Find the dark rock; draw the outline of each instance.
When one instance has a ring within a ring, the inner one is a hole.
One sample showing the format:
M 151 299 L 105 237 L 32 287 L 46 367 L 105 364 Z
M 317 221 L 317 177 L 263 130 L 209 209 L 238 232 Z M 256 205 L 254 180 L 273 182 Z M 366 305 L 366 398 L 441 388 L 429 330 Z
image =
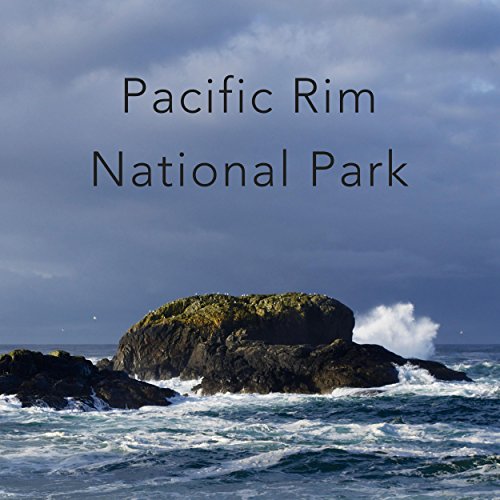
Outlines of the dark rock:
M 14 375 L 0 375 L 0 394 L 10 394 L 15 393 L 21 382 L 20 378 Z
M 396 366 L 406 364 L 408 360 L 397 355 L 378 345 L 362 345 L 339 339 L 325 346 L 316 347 L 301 345 L 291 346 L 287 345 L 271 346 L 256 342 L 243 344 L 235 348 L 228 349 L 207 366 L 202 383 L 196 388 L 202 390 L 204 394 L 213 394 L 219 392 L 254 392 L 258 393 L 281 392 L 310 393 L 328 393 L 339 387 L 357 387 L 364 388 L 377 387 L 398 383 L 398 372 Z M 436 378 L 446 380 L 469 380 L 465 374 L 450 369 L 439 363 L 411 360 L 412 364 L 426 369 Z
M 94 387 L 96 396 L 108 403 L 112 407 L 123 408 L 125 402 L 125 407 L 131 409 L 135 409 L 145 405 L 149 405 L 166 406 L 166 398 L 171 398 L 179 394 L 170 389 L 165 389 L 137 380 L 121 376 L 116 377 L 106 377 L 99 381 Z
M 108 359 L 109 358 L 104 358 L 96 362 L 95 366 L 100 370 L 113 370 L 113 361 Z
M 181 375 L 185 378 L 203 376 L 207 359 L 213 357 L 221 347 L 244 341 L 262 341 L 268 344 L 327 344 L 337 339 L 351 340 L 354 323 L 353 311 L 336 300 L 323 295 L 311 295 L 300 293 L 287 293 L 271 295 L 251 295 L 239 297 L 217 294 L 190 297 L 171 302 L 150 313 L 130 329 L 121 340 L 114 361 L 114 369 L 124 370 L 143 379 L 163 379 Z
M 42 405 L 57 409 L 65 409 L 68 405 L 68 398 L 87 407 L 95 408 L 107 405 L 114 408 L 137 408 L 147 405 L 158 405 L 165 406 L 171 403 L 166 399 L 178 395 L 175 391 L 160 388 L 128 377 L 127 373 L 104 369 L 100 370 L 83 357 L 73 356 L 64 351 L 55 351 L 47 355 L 27 350 L 16 350 L 0 356 L 0 394 L 15 394 L 24 406 Z
M 277 392 L 326 393 L 337 387 L 378 387 L 398 382 L 398 371 L 396 367 L 410 362 L 429 371 L 436 379 L 461 381 L 470 380 L 464 373 L 454 371 L 439 363 L 414 359 L 408 360 L 376 345 L 360 345 L 351 341 L 354 320 L 352 311 L 341 303 L 327 296 L 289 293 L 278 295 L 254 295 L 235 297 L 217 294 L 191 297 L 174 301 L 148 314 L 122 337 L 112 366 L 144 379 L 166 379 L 176 376 L 184 378 L 204 377 L 199 387 L 206 394 L 221 392 L 253 392 L 262 393 Z

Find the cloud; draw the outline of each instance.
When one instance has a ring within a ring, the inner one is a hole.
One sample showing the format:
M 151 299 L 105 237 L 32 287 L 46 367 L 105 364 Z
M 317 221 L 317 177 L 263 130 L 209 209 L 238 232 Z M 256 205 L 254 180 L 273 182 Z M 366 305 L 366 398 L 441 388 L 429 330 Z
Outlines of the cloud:
M 197 292 L 219 290 L 234 293 L 301 289 L 329 293 L 361 311 L 382 303 L 409 301 L 441 323 L 440 339 L 452 341 L 455 330 L 478 327 L 481 339 L 491 340 L 496 326 L 491 298 L 498 294 L 498 168 L 498 64 L 500 51 L 492 33 L 499 7 L 489 2 L 458 2 L 451 4 L 318 1 L 312 7 L 301 2 L 218 2 L 209 8 L 192 1 L 162 1 L 94 2 L 40 4 L 21 1 L 5 5 L 0 25 L 0 60 L 6 76 L 0 83 L 2 117 L 0 191 L 2 261 L 4 281 L 0 285 L 4 313 L 0 341 L 10 342 L 26 309 L 37 319 L 25 325 L 23 340 L 60 342 L 60 319 L 73 326 L 65 329 L 64 341 L 114 340 L 146 311 L 169 299 Z M 91 187 L 91 152 L 96 149 L 113 158 L 121 148 L 129 160 L 156 163 L 163 154 L 176 159 L 179 151 L 186 152 L 186 161 L 241 162 L 278 161 L 282 146 L 290 150 L 290 187 L 270 191 L 233 188 L 167 190 L 160 187 L 144 190 L 106 186 L 97 190 Z M 129 115 L 123 113 L 123 77 L 136 75 L 148 81 L 148 90 L 167 87 L 176 92 L 191 86 L 206 86 L 208 77 L 219 82 L 226 73 L 243 77 L 246 91 L 263 85 L 273 90 L 274 113 L 264 116 L 253 114 L 154 115 L 149 97 L 138 99 Z M 311 150 L 330 149 L 340 163 L 354 160 L 364 165 L 384 159 L 390 146 L 401 160 L 408 162 L 409 189 L 342 189 L 327 175 L 317 189 L 310 187 Z M 370 87 L 376 95 L 375 115 L 295 115 L 292 109 L 293 77 L 302 75 L 332 80 L 335 87 Z M 87 322 L 94 314 L 99 317 L 99 325 Z M 467 37 L 459 37 L 457 27 L 465 28 Z

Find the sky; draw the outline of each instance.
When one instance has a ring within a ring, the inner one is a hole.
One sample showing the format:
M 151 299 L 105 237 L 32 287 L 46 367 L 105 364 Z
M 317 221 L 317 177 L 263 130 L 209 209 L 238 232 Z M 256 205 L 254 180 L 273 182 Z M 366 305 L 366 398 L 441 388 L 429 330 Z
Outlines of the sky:
M 220 292 L 233 294 L 296 291 L 323 293 L 341 300 L 360 315 L 379 305 L 412 302 L 417 316 L 425 316 L 440 324 L 437 343 L 497 343 L 499 338 L 500 256 L 500 124 L 500 4 L 495 1 L 252 1 L 117 1 L 43 2 L 18 0 L 1 3 L 0 35 L 0 343 L 113 343 L 148 311 L 168 301 L 197 293 Z M 92 152 L 98 150 L 113 163 L 121 149 L 128 165 L 139 162 L 157 163 L 163 155 L 175 160 L 183 150 L 187 167 L 201 161 L 245 163 L 250 172 L 256 162 L 279 163 L 283 147 L 289 151 L 289 182 L 287 188 L 226 187 L 165 189 L 159 182 L 150 188 L 116 187 L 106 178 L 97 188 L 92 185 Z M 246 92 L 264 87 L 272 90 L 272 113 L 184 113 L 177 107 L 171 115 L 153 112 L 154 90 L 168 87 L 177 97 L 186 88 L 205 90 L 210 77 L 216 89 L 227 73 L 243 79 Z M 375 96 L 375 113 L 293 113 L 293 81 L 297 76 L 332 81 L 331 89 L 370 88 Z M 409 185 L 344 188 L 338 183 L 342 163 L 358 162 L 365 173 L 369 162 L 386 161 L 388 148 L 394 149 L 395 161 L 408 163 L 403 175 Z M 335 155 L 336 168 L 322 173 L 318 187 L 311 187 L 311 152 L 324 149 Z M 128 115 L 123 110 L 125 77 L 140 77 L 148 84 L 146 94 L 131 101 Z

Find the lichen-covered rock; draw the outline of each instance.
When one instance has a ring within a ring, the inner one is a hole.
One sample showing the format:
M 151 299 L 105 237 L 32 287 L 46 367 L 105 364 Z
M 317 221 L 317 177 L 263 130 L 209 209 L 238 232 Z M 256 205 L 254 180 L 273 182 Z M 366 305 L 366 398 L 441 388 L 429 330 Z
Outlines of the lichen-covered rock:
M 114 368 L 136 375 L 144 379 L 163 379 L 181 375 L 185 378 L 203 376 L 206 363 L 221 347 L 233 342 L 252 341 L 261 341 L 268 345 L 327 344 L 337 339 L 351 340 L 354 323 L 353 312 L 340 302 L 324 295 L 312 295 L 301 293 L 286 293 L 269 295 L 250 295 L 238 297 L 220 294 L 214 294 L 190 297 L 170 302 L 147 315 L 129 330 L 120 341 L 117 353 L 114 359 Z
M 169 404 L 168 399 L 178 394 L 174 391 L 160 388 L 128 377 L 127 373 L 105 369 L 100 370 L 83 357 L 73 356 L 64 351 L 55 351 L 47 355 L 29 350 L 16 350 L 0 356 L 0 394 L 15 394 L 24 406 L 44 405 L 57 409 L 67 408 L 70 399 L 75 402 L 81 403 L 88 408 L 102 407 L 102 403 L 114 408 L 137 408 L 147 405 L 158 405 L 165 406 Z

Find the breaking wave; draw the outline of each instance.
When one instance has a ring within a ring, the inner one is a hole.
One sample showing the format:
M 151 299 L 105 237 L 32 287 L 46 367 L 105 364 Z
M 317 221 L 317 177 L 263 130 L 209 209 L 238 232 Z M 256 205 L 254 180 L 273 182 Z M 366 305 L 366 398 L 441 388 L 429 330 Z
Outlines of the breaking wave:
M 427 359 L 434 354 L 434 341 L 440 325 L 425 316 L 419 317 L 415 316 L 413 303 L 399 303 L 390 306 L 381 305 L 358 317 L 354 331 L 353 341 L 364 344 L 378 344 L 404 357 L 413 357 Z

